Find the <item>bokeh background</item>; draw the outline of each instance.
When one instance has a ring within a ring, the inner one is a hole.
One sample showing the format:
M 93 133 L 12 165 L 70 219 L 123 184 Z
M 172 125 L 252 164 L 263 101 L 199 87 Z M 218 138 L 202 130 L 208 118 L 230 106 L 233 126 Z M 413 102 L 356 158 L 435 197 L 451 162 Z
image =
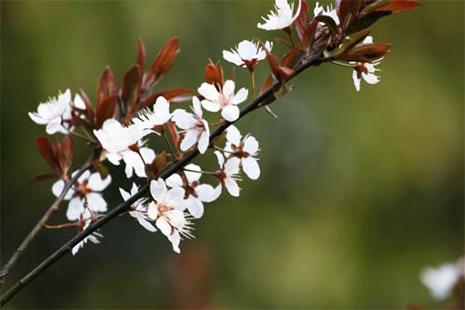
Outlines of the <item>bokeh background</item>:
M 295 89 L 273 106 L 280 119 L 275 120 L 260 110 L 238 124 L 242 131 L 252 133 L 260 140 L 262 177 L 257 183 L 244 179 L 241 198 L 234 199 L 226 195 L 207 207 L 206 214 L 195 226 L 197 239 L 182 242 L 182 255 L 174 254 L 167 240 L 158 233 L 150 234 L 128 218 L 120 218 L 101 230 L 105 236 L 101 245 L 88 245 L 75 257 L 67 256 L 37 279 L 9 304 L 9 308 L 166 308 L 170 307 L 255 308 L 405 308 L 409 303 L 439 308 L 419 281 L 419 272 L 426 266 L 454 260 L 463 254 L 464 228 L 463 104 L 464 100 L 464 3 L 460 1 L 425 1 L 421 9 L 384 19 L 374 27 L 375 40 L 393 42 L 392 52 L 380 65 L 382 82 L 376 86 L 362 85 L 361 93 L 355 93 L 349 69 L 328 65 L 312 69 L 293 81 Z M 67 88 L 75 92 L 80 86 L 94 99 L 97 80 L 105 65 L 110 65 L 118 78 L 134 63 L 137 39 L 144 39 L 150 61 L 168 37 L 179 36 L 182 51 L 172 71 L 160 86 L 196 88 L 201 82 L 207 58 L 220 59 L 222 49 L 229 48 L 245 38 L 271 39 L 282 34 L 259 31 L 254 25 L 271 7 L 271 1 L 147 1 L 127 2 L 1 1 L 1 197 L 2 209 L 1 258 L 7 258 L 53 199 L 50 189 L 52 181 L 30 184 L 29 178 L 47 167 L 35 148 L 34 137 L 45 134 L 44 128 L 33 123 L 27 116 L 39 103 Z M 43 231 L 12 272 L 8 285 L 69 239 L 75 231 Z M 114 187 L 105 194 L 111 205 L 121 201 Z M 116 184 L 130 185 L 118 169 L 113 169 Z M 239 84 L 249 85 L 245 72 L 238 72 Z M 51 222 L 65 222 L 63 209 Z

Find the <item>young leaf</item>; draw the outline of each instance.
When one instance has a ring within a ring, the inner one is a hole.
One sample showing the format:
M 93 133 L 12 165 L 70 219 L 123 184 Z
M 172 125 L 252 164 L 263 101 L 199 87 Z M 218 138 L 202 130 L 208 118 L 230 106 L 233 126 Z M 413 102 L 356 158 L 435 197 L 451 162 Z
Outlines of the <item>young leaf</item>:
M 139 67 L 142 72 L 143 72 L 145 64 L 145 60 L 146 56 L 145 46 L 141 38 L 138 41 L 138 50 L 137 54 L 136 63 Z
M 97 106 L 105 99 L 110 96 L 114 95 L 118 90 L 111 68 L 107 66 L 103 72 L 100 78 L 97 90 Z
M 208 83 L 222 86 L 224 82 L 224 79 L 223 70 L 220 64 L 218 63 L 215 64 L 210 58 L 209 61 L 205 68 L 204 72 L 205 80 Z
M 39 152 L 41 155 L 53 170 L 59 175 L 61 175 L 60 167 L 56 154 L 56 150 L 55 146 L 51 144 L 47 137 L 38 137 L 36 140 L 37 147 Z
M 141 87 L 142 80 L 141 69 L 138 64 L 129 70 L 125 75 L 123 79 L 122 95 L 121 95 L 123 103 L 126 108 L 131 107 L 135 105 L 140 95 Z
M 152 65 L 148 74 L 146 88 L 152 87 L 161 77 L 161 76 L 165 74 L 170 70 L 174 63 L 176 56 L 179 52 L 178 45 L 178 38 L 171 38 L 162 48 L 157 55 Z
M 308 10 L 308 4 L 305 0 L 301 0 L 301 9 L 299 14 L 296 20 L 295 21 L 295 25 L 299 39 L 302 41 L 304 37 L 306 28 L 307 28 Z
M 117 95 L 113 95 L 113 96 L 108 97 L 101 102 L 98 106 L 96 110 L 96 128 L 100 128 L 105 120 L 113 117 L 115 113 L 116 109 L 116 105 L 118 97 Z
M 338 30 L 337 31 L 337 26 L 335 22 L 331 17 L 323 15 L 319 15 L 315 17 L 315 20 L 322 23 L 326 25 L 329 30 L 334 34 L 337 34 Z

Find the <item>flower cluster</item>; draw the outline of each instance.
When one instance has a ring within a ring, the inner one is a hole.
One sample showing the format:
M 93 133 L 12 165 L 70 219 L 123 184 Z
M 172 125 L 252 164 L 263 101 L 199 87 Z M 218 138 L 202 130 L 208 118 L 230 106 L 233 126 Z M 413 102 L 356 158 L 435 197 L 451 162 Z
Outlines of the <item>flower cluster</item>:
M 335 7 L 321 7 L 317 1 L 312 13 L 306 0 L 298 0 L 290 3 L 286 0 L 275 0 L 275 7 L 256 27 L 265 30 L 281 30 L 289 39 L 279 39 L 286 51 L 282 57 L 275 56 L 277 45 L 270 41 L 243 40 L 232 49 L 221 52 L 224 60 L 239 68 L 247 68 L 251 77 L 251 87 L 238 87 L 233 74 L 226 79 L 221 65 L 210 60 L 204 71 L 205 81 L 193 89 L 176 88 L 168 89 L 156 89 L 157 84 L 172 68 L 179 50 L 177 37 L 170 39 L 160 50 L 149 67 L 145 65 L 146 53 L 144 44 L 140 41 L 135 65 L 125 73 L 122 84 L 117 83 L 110 68 L 104 70 L 98 83 L 95 106 L 83 91 L 72 98 L 70 89 L 38 106 L 38 111 L 28 114 L 36 124 L 45 125 L 48 135 L 59 133 L 66 135 L 61 142 L 54 143 L 44 136 L 37 140 L 39 150 L 59 180 L 52 185 L 52 193 L 60 199 L 69 201 L 65 217 L 81 232 L 106 213 L 108 208 L 102 193 L 111 183 L 112 178 L 106 165 L 123 166 L 128 183 L 119 188 L 124 202 L 139 193 L 138 183 L 150 184 L 150 196 L 138 199 L 129 206 L 126 213 L 149 232 L 160 231 L 171 243 L 174 251 L 180 253 L 180 240 L 193 237 L 193 221 L 202 217 L 205 211 L 205 205 L 218 199 L 223 191 L 238 198 L 242 171 L 250 180 L 257 180 L 261 173 L 258 158 L 260 149 L 257 139 L 250 134 L 244 135 L 232 124 L 242 117 L 240 107 L 248 99 L 257 101 L 255 69 L 262 62 L 267 62 L 270 70 L 260 89 L 260 94 L 268 92 L 271 99 L 263 103 L 264 107 L 279 96 L 289 80 L 302 68 L 323 62 L 336 64 L 353 69 L 353 81 L 358 92 L 362 79 L 371 85 L 379 82 L 375 67 L 389 50 L 390 45 L 386 43 L 374 43 L 366 22 L 415 7 L 402 1 L 367 1 L 337 0 Z M 92 148 L 93 156 L 88 166 L 70 174 L 73 149 L 72 137 L 82 139 Z M 192 162 L 174 171 L 170 169 L 188 155 L 209 154 L 216 156 L 217 164 L 213 169 L 206 169 Z M 72 249 L 74 255 L 88 241 L 98 243 L 101 233 L 90 234 Z M 161 177 L 164 171 L 170 171 L 166 177 Z M 158 149 L 152 147 L 156 138 Z M 226 135 L 216 134 L 226 129 Z
M 465 258 L 460 258 L 455 262 L 451 262 L 445 263 L 437 267 L 428 267 L 422 270 L 420 278 L 422 283 L 428 288 L 433 298 L 439 301 L 442 301 L 446 299 L 451 295 L 453 290 L 455 286 L 459 285 L 459 279 L 465 280 Z

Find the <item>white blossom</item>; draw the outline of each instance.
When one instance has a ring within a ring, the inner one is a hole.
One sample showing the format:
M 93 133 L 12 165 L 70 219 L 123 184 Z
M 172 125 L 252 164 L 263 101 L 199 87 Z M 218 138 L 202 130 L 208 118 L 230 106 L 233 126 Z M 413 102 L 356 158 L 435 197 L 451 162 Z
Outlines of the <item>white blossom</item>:
M 260 174 L 260 168 L 258 164 L 256 156 L 259 150 L 259 145 L 257 140 L 253 136 L 249 135 L 245 136 L 243 140 L 241 135 L 238 129 L 234 125 L 230 125 L 227 130 L 226 138 L 227 142 L 225 147 L 226 155 L 230 154 L 232 156 L 239 158 L 243 169 L 245 173 L 250 179 L 255 180 L 259 178 Z
M 137 220 L 139 224 L 147 230 L 151 232 L 155 232 L 156 228 L 148 220 L 149 218 L 147 214 L 147 206 L 144 204 L 146 200 L 145 198 L 140 198 L 131 204 L 130 208 L 129 215 Z M 120 188 L 120 193 L 125 202 L 132 196 L 136 194 L 139 190 L 137 184 L 133 183 L 130 193 L 126 192 L 124 189 Z
M 431 294 L 433 298 L 439 301 L 447 299 L 450 295 L 454 286 L 457 282 L 460 276 L 460 270 L 458 265 L 453 263 L 447 263 L 441 265 L 436 268 L 430 267 L 424 269 L 421 274 L 421 280 L 424 285 L 429 289 Z
M 64 199 L 69 201 L 66 217 L 71 221 L 78 220 L 84 213 L 86 209 L 95 213 L 99 213 L 107 211 L 107 203 L 103 198 L 101 193 L 111 182 L 111 176 L 109 175 L 103 180 L 98 172 L 91 174 L 89 170 L 86 170 L 77 180 L 68 191 L 65 195 Z M 61 179 L 53 183 L 52 190 L 53 194 L 57 197 L 64 191 L 65 181 Z M 75 172 L 71 175 L 73 176 L 78 172 Z
M 240 170 L 240 160 L 236 157 L 229 158 L 226 162 L 224 157 L 221 152 L 215 151 L 220 169 L 218 170 L 217 174 L 220 180 L 220 184 L 216 190 L 221 191 L 221 188 L 224 186 L 231 196 L 238 197 L 240 194 L 240 188 L 237 182 L 240 180 L 238 174 Z
M 95 244 L 99 244 L 100 242 L 98 238 L 102 238 L 104 236 L 103 235 L 97 232 L 93 232 L 82 240 L 72 248 L 71 253 L 72 251 L 72 255 L 76 255 L 79 250 L 84 247 L 88 240 Z M 80 220 L 83 224 L 79 231 L 82 231 L 84 230 L 91 224 L 92 220 L 92 215 L 90 211 L 86 209 L 81 216 Z
M 228 61 L 238 66 L 245 67 L 249 68 L 249 70 L 253 70 L 254 66 L 260 61 L 266 58 L 266 53 L 265 48 L 269 53 L 271 50 L 273 45 L 272 42 L 266 41 L 263 49 L 258 42 L 256 43 L 252 41 L 244 40 L 237 44 L 239 45 L 230 51 L 224 50 L 223 53 L 223 58 Z
M 321 14 L 323 16 L 327 16 L 332 18 L 336 24 L 337 25 L 341 24 L 340 23 L 336 8 L 333 8 L 332 5 L 326 6 L 326 10 L 325 10 L 323 5 L 321 5 L 320 7 L 319 2 L 316 2 L 314 10 L 314 16 L 317 16 Z
M 175 122 L 176 126 L 186 131 L 183 140 L 181 141 L 180 148 L 182 151 L 186 151 L 195 144 L 197 143 L 197 146 L 200 153 L 205 153 L 209 145 L 209 138 L 210 132 L 208 123 L 203 117 L 203 113 L 199 99 L 194 95 L 192 99 L 193 105 L 193 113 L 189 113 L 184 110 L 178 109 L 173 114 L 173 121 Z
M 186 215 L 182 210 L 183 198 L 185 193 L 183 188 L 178 187 L 167 190 L 165 181 L 162 179 L 151 182 L 150 187 L 151 196 L 155 199 L 148 205 L 148 217 L 155 221 L 157 227 L 168 239 L 172 244 L 173 250 L 178 253 L 180 253 L 179 243 L 183 236 L 189 238 L 193 237 L 191 233 L 192 228 L 191 223 Z
M 218 198 L 221 192 L 217 189 L 214 189 L 213 186 L 206 184 L 200 184 L 201 172 L 200 166 L 194 164 L 190 164 L 185 166 L 183 175 L 175 174 L 166 179 L 166 183 L 170 188 L 182 187 L 185 191 L 185 200 L 181 206 L 181 210 L 187 209 L 192 216 L 196 218 L 201 218 L 204 212 L 204 203 L 212 202 Z
M 141 128 L 148 129 L 152 129 L 156 126 L 162 125 L 169 121 L 172 115 L 169 111 L 169 101 L 162 96 L 158 96 L 152 110 L 148 109 L 142 110 L 144 111 L 139 112 L 138 116 L 133 119 L 134 124 L 140 125 Z
M 379 64 L 382 58 L 372 63 L 351 63 L 355 65 L 354 70 L 352 76 L 355 87 L 357 91 L 360 91 L 361 85 L 361 79 L 365 80 L 369 84 L 376 84 L 380 81 L 379 77 L 374 73 L 381 70 L 375 68 L 375 66 Z M 373 39 L 372 36 L 367 36 L 360 45 L 373 43 Z
M 72 129 L 70 122 L 72 118 L 72 108 L 74 107 L 85 110 L 85 105 L 81 97 L 77 94 L 76 94 L 73 102 L 71 99 L 71 92 L 68 88 L 64 93 L 60 93 L 57 97 L 50 98 L 49 101 L 39 104 L 37 112 L 29 112 L 28 115 L 35 123 L 42 125 L 46 125 L 46 131 L 49 135 L 59 132 L 67 135 Z
M 134 171 L 138 177 L 146 177 L 145 169 L 145 165 L 150 163 L 155 159 L 155 154 L 152 149 L 142 146 L 145 144 L 140 140 L 149 133 L 149 132 L 139 124 L 133 124 L 126 127 L 114 119 L 108 119 L 103 123 L 102 128 L 98 130 L 94 130 L 95 135 L 107 153 L 107 157 L 110 162 L 115 165 L 119 165 L 121 159 L 126 163 L 125 173 L 128 178 L 132 177 Z
M 274 7 L 275 11 L 271 11 L 266 17 L 262 17 L 264 23 L 262 24 L 258 23 L 257 26 L 258 28 L 266 30 L 276 30 L 288 28 L 295 20 L 298 16 L 300 12 L 301 4 L 301 0 L 298 0 L 299 4 L 297 9 L 295 13 L 293 13 L 294 9 L 294 3 L 289 4 L 287 0 L 275 0 L 275 5 Z
M 231 80 L 227 80 L 224 84 L 220 91 L 213 85 L 208 83 L 202 83 L 198 90 L 199 94 L 203 96 L 205 99 L 201 101 L 203 108 L 211 112 L 218 112 L 221 108 L 221 114 L 224 119 L 231 122 L 237 120 L 239 117 L 240 111 L 237 105 L 246 100 L 248 95 L 248 90 L 245 88 L 241 88 L 236 94 L 234 93 L 235 87 L 235 83 Z

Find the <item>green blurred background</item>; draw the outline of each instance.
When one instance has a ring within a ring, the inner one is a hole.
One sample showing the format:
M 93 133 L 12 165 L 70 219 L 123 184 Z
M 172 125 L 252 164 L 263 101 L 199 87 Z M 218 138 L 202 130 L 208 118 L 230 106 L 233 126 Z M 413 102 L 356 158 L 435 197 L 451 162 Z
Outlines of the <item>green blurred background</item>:
M 102 229 L 103 244 L 86 246 L 76 257 L 67 256 L 37 279 L 10 303 L 10 308 L 158 308 L 177 307 L 250 308 L 405 308 L 409 303 L 437 306 L 419 281 L 419 273 L 423 267 L 457 259 L 463 253 L 464 229 L 463 103 L 464 99 L 464 3 L 460 1 L 425 1 L 422 8 L 383 20 L 374 27 L 375 40 L 393 42 L 392 52 L 380 65 L 382 82 L 374 86 L 363 84 L 361 92 L 356 94 L 349 69 L 328 65 L 309 70 L 294 81 L 295 89 L 273 107 L 279 120 L 259 111 L 239 123 L 242 132 L 252 132 L 260 140 L 262 177 L 257 183 L 244 179 L 241 198 L 234 199 L 226 195 L 207 207 L 206 214 L 195 225 L 196 239 L 183 242 L 181 256 L 172 252 L 170 244 L 160 233 L 150 234 L 130 219 L 120 218 Z M 160 87 L 196 87 L 201 83 L 207 58 L 220 59 L 222 50 L 250 38 L 270 39 L 282 34 L 259 31 L 254 25 L 271 7 L 272 1 L 251 1 L 23 2 L 1 1 L 1 147 L 2 259 L 7 258 L 53 199 L 50 181 L 30 184 L 27 179 L 47 168 L 35 148 L 34 137 L 45 134 L 44 128 L 33 123 L 26 115 L 41 102 L 67 88 L 75 92 L 80 86 L 94 99 L 97 80 L 105 65 L 110 65 L 118 78 L 134 63 L 137 39 L 144 39 L 150 61 L 168 37 L 179 36 L 182 51 L 172 71 Z M 73 235 L 74 231 L 42 231 L 12 273 L 7 285 L 34 266 Z M 111 205 L 121 201 L 116 189 L 105 193 Z M 116 168 L 114 184 L 130 185 Z M 238 84 L 248 85 L 247 75 L 241 70 Z M 65 222 L 63 209 L 51 222 Z

